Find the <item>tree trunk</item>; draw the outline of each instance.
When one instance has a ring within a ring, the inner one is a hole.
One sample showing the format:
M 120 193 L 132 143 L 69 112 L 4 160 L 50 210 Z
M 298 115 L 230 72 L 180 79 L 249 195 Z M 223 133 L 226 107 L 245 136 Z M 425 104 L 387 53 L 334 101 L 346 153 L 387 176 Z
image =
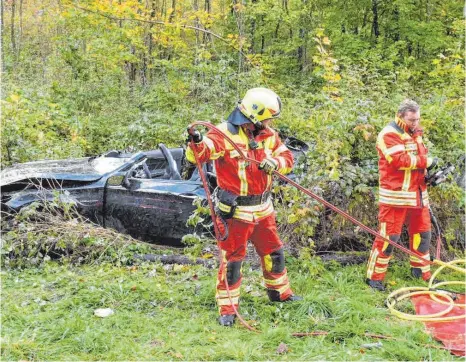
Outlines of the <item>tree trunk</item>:
M 12 53 L 15 54 L 16 54 L 16 50 L 15 31 L 15 20 L 16 4 L 16 0 L 12 0 L 12 4 L 11 21 L 11 37 Z
M 376 36 L 374 37 L 378 38 L 380 34 L 379 30 L 378 15 L 378 0 L 372 0 L 372 10 L 373 16 L 372 29 L 372 33 Z
M 20 0 L 19 7 L 19 32 L 18 47 L 17 52 L 18 50 L 18 57 L 20 53 L 22 39 L 23 27 L 23 0 Z
M 211 10 L 211 5 L 210 0 L 205 0 L 205 6 L 204 8 L 207 13 L 210 14 Z M 210 34 L 204 33 L 203 32 L 203 36 L 204 44 L 205 44 L 209 41 L 211 41 L 211 38 Z
M 1 52 L 1 68 L 2 74 L 5 70 L 4 57 L 5 48 L 4 37 L 4 1 L 0 1 L 0 14 L 1 18 L 0 27 L 0 33 L 1 49 L 0 54 Z
M 169 19 L 169 23 L 172 23 L 174 21 L 176 6 L 176 0 L 172 0 L 172 6 L 171 4 L 172 12 L 170 14 Z

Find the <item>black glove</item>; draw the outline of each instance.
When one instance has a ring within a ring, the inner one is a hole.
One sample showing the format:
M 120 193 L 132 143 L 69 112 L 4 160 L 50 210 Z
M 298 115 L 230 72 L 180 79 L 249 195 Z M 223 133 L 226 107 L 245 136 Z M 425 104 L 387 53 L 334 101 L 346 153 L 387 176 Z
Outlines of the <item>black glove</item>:
M 432 157 L 432 162 L 430 164 L 427 168 L 428 172 L 429 171 L 436 167 L 438 163 L 438 159 L 439 158 L 435 157 L 433 159 Z
M 193 141 L 196 144 L 202 142 L 203 138 L 202 134 L 197 130 L 190 127 L 187 128 L 188 136 L 186 141 L 189 142 Z

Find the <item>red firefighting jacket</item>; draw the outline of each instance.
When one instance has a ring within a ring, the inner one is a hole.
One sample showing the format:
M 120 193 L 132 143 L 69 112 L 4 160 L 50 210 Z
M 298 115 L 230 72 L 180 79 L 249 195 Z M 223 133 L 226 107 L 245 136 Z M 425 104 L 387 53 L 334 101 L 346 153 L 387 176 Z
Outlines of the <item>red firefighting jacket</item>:
M 242 196 L 260 195 L 270 190 L 272 182 L 272 176 L 259 169 L 255 163 L 248 163 L 241 158 L 237 150 L 221 136 L 210 131 L 203 138 L 202 142 L 195 145 L 200 161 L 205 162 L 213 159 L 217 176 L 218 187 L 235 195 Z M 256 149 L 251 149 L 248 136 L 241 127 L 236 127 L 224 121 L 216 127 L 230 138 L 242 150 L 246 157 L 260 161 L 267 157 L 271 158 L 277 164 L 277 171 L 284 175 L 291 172 L 293 164 L 293 156 L 290 150 L 282 143 L 277 132 L 269 127 L 261 131 L 254 139 L 258 146 Z M 247 221 L 256 221 L 269 215 L 274 212 L 272 200 L 268 197 L 262 204 L 251 206 L 238 206 L 233 217 Z M 194 153 L 189 144 L 186 154 L 188 161 L 195 163 Z
M 377 140 L 377 149 L 379 157 L 379 203 L 397 207 L 422 207 L 428 205 L 428 195 L 425 180 L 426 167 L 428 166 L 427 149 L 423 143 L 422 137 L 418 131 L 411 135 L 408 128 L 404 122 L 397 117 L 396 120 L 387 125 L 379 134 Z

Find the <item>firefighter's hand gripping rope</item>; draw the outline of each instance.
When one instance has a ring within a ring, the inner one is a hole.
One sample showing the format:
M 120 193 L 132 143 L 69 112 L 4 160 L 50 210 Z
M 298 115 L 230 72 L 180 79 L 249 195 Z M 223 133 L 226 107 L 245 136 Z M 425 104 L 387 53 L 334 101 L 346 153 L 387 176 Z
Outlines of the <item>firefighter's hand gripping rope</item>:
M 276 176 L 327 207 L 341 215 L 372 235 L 380 238 L 407 254 L 421 259 L 424 263 L 437 265 L 441 267 L 432 277 L 431 280 L 438 274 L 438 271 L 446 267 L 464 274 L 466 274 L 466 269 L 457 267 L 458 261 L 446 263 L 438 259 L 429 260 L 421 258 L 410 250 L 382 235 L 362 223 L 344 211 L 338 208 L 299 184 L 275 170 L 270 173 Z M 222 136 L 225 140 L 229 142 L 232 146 L 239 154 L 242 159 L 248 162 L 257 164 L 260 167 L 261 162 L 247 157 L 243 152 L 232 140 L 216 127 L 212 124 L 208 122 L 196 121 L 188 126 L 188 132 L 191 136 L 190 143 L 191 141 L 193 146 L 196 141 L 193 137 L 196 131 L 195 126 L 202 126 L 207 128 L 211 131 Z M 202 170 L 202 166 L 199 161 L 195 147 L 192 147 L 201 178 L 203 183 L 212 217 L 216 237 L 219 242 L 221 241 L 220 232 L 217 225 L 217 219 L 211 197 L 206 178 Z M 235 309 L 235 313 L 243 325 L 251 330 L 258 332 L 246 323 Z M 394 310 L 393 305 L 388 303 L 390 311 Z M 223 260 L 221 260 L 221 268 L 225 267 Z M 198 142 L 202 141 L 202 134 L 200 138 Z M 227 293 L 229 294 L 228 285 L 227 286 Z M 396 312 L 392 314 L 397 315 Z

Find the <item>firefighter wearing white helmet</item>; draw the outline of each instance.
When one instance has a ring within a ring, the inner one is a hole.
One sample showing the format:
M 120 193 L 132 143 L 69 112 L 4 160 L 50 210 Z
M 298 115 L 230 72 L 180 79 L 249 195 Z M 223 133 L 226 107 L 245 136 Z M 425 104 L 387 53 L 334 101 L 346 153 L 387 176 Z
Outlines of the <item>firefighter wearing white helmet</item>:
M 242 114 L 248 118 L 251 122 L 260 128 L 263 128 L 260 122 L 262 121 L 279 117 L 281 112 L 281 101 L 279 96 L 271 90 L 266 88 L 254 88 L 252 89 L 248 90 L 238 107 Z
M 281 101 L 276 93 L 266 88 L 253 88 L 248 91 L 225 122 L 221 123 L 218 128 L 241 148 L 247 157 L 261 161 L 260 166 L 246 163 L 230 143 L 225 141 L 223 136 L 211 131 L 204 137 L 197 131 L 191 132 L 190 138 L 194 143 L 201 162 L 214 161 L 217 174 L 218 188 L 215 193 L 216 214 L 226 222 L 219 226 L 220 230 L 226 226 L 229 232 L 225 240 L 219 244 L 226 262 L 226 271 L 219 269 L 216 297 L 220 315 L 218 320 L 221 325 L 228 326 L 233 325 L 235 318 L 234 309 L 239 307 L 240 287 L 242 278 L 241 267 L 246 254 L 248 240 L 252 242 L 261 259 L 264 281 L 269 299 L 275 302 L 288 302 L 303 299 L 294 294 L 289 284 L 285 262 L 283 244 L 278 235 L 271 196 L 272 174 L 275 170 L 285 175 L 291 171 L 293 164 L 293 154 L 282 142 L 277 132 L 269 126 L 270 120 L 279 116 L 281 111 Z M 193 151 L 189 145 L 185 156 L 191 162 L 195 162 Z M 227 290 L 227 282 L 229 287 L 229 294 Z

